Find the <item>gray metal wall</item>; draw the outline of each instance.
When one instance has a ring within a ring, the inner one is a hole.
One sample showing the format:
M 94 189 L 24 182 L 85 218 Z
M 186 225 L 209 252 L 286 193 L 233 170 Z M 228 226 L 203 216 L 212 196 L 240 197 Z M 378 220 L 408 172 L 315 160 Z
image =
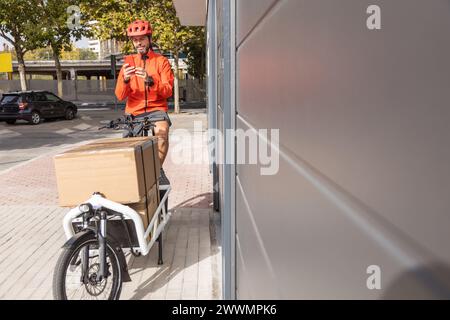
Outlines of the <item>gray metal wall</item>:
M 285 298 L 314 299 L 356 298 L 369 299 L 450 297 L 450 168 L 450 0 L 385 0 L 236 0 L 237 28 L 236 126 L 243 129 L 280 128 L 280 171 L 274 176 L 261 176 L 259 165 L 238 165 L 236 187 L 236 276 L 237 298 Z M 367 30 L 367 7 L 373 3 L 381 7 L 382 30 Z M 381 268 L 381 290 L 367 288 L 367 266 L 376 265 Z
M 208 71 L 209 77 L 214 76 L 214 80 L 209 82 L 209 108 L 215 111 L 209 113 L 209 128 L 217 129 L 218 135 L 214 134 L 212 139 L 215 150 L 212 160 L 213 164 L 214 190 L 219 195 L 213 199 L 218 205 L 221 216 L 222 251 L 223 299 L 235 299 L 235 240 L 234 236 L 235 232 L 235 166 L 225 159 L 229 156 L 228 151 L 234 149 L 234 138 L 227 135 L 226 132 L 235 128 L 235 88 L 234 81 L 236 69 L 235 64 L 235 42 L 234 38 L 235 28 L 234 1 L 220 0 L 209 0 L 208 5 L 208 18 L 209 24 L 208 37 L 214 39 L 209 41 L 209 62 L 215 62 L 215 66 L 211 64 Z

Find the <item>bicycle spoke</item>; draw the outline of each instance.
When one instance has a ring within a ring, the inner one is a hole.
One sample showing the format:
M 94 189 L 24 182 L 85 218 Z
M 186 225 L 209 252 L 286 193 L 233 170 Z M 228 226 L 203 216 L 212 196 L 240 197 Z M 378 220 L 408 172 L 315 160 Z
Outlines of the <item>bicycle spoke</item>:
M 98 273 L 100 269 L 100 261 L 98 248 L 96 248 L 92 245 L 87 245 L 76 252 L 74 256 L 72 256 L 71 261 L 77 261 L 78 258 L 74 259 L 73 257 L 80 256 L 87 256 L 88 258 L 86 262 L 68 266 L 65 279 L 66 297 L 69 299 L 86 299 L 91 300 L 108 299 L 114 297 L 114 282 L 118 275 L 117 260 L 114 268 L 111 264 L 112 255 L 108 251 L 106 256 L 107 260 L 107 278 L 103 277 L 101 281 L 98 281 Z M 82 251 L 87 249 L 89 246 L 89 252 Z M 82 282 L 86 280 L 86 284 Z M 82 271 L 86 268 L 85 272 Z

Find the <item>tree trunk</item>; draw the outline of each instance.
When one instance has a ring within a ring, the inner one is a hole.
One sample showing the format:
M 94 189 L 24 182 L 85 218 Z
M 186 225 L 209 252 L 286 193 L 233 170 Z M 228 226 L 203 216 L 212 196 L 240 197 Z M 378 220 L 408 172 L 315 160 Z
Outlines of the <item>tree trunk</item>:
M 174 75 L 174 110 L 175 114 L 176 114 L 180 113 L 179 96 L 179 81 L 178 77 L 179 63 L 179 54 L 177 51 L 174 55 L 174 62 L 175 66 Z
M 27 89 L 26 74 L 25 70 L 24 53 L 16 48 L 16 51 L 18 63 L 19 76 L 20 76 L 21 89 L 22 91 L 26 91 Z
M 53 56 L 55 63 L 57 79 L 58 96 L 62 98 L 63 96 L 63 81 L 62 83 L 63 78 L 60 60 L 59 57 L 59 51 L 55 48 L 52 46 Z

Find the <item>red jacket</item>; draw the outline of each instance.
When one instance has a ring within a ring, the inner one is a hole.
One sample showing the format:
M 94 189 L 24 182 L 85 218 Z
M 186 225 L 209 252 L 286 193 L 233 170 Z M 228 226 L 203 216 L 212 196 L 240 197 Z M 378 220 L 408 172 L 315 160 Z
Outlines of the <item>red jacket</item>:
M 148 75 L 152 76 L 155 84 L 147 90 L 147 112 L 151 111 L 160 110 L 167 112 L 168 109 L 167 100 L 172 94 L 174 78 L 170 63 L 167 58 L 150 50 L 147 55 L 149 57 L 146 61 L 146 70 Z M 145 112 L 145 89 L 144 80 L 136 75 L 132 75 L 128 84 L 124 82 L 124 68 L 122 67 L 119 74 L 115 91 L 118 100 L 127 100 L 125 112 L 130 114 L 137 115 L 141 114 Z M 139 54 L 132 55 L 136 67 L 144 67 L 144 62 Z

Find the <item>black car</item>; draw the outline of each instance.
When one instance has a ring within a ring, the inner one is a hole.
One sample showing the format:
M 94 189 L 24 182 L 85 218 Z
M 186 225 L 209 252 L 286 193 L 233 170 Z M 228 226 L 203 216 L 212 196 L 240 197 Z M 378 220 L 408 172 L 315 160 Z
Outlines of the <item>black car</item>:
M 61 99 L 52 93 L 47 91 L 20 91 L 18 92 L 14 92 L 4 93 L 0 101 L 0 121 L 5 121 L 9 124 L 14 124 L 18 120 L 26 120 L 33 124 L 39 124 L 43 119 L 54 118 L 64 118 L 71 121 L 76 115 L 77 109 L 76 105 L 71 102 L 65 101 Z

